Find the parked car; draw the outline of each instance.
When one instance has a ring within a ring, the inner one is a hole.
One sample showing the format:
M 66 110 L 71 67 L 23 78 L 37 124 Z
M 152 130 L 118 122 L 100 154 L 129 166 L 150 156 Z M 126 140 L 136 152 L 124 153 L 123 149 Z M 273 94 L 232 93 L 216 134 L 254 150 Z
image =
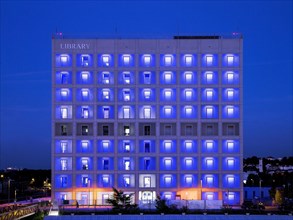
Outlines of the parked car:
M 264 210 L 265 208 L 264 204 L 260 202 L 256 203 L 254 203 L 251 201 L 244 201 L 241 206 L 242 209 L 247 210 Z

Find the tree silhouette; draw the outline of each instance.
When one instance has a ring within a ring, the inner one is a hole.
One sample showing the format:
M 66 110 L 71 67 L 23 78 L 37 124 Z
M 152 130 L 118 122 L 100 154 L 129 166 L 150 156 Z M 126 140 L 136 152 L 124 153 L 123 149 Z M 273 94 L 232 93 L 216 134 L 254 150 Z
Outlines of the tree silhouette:
M 113 187 L 112 186 L 113 192 L 113 194 L 112 198 L 107 199 L 107 203 L 111 204 L 112 205 L 112 209 L 113 211 L 124 212 L 124 213 L 132 210 L 132 211 L 137 209 L 137 204 L 133 204 L 132 202 L 132 198 L 134 195 L 134 193 L 129 194 L 125 194 L 122 190 L 119 190 Z

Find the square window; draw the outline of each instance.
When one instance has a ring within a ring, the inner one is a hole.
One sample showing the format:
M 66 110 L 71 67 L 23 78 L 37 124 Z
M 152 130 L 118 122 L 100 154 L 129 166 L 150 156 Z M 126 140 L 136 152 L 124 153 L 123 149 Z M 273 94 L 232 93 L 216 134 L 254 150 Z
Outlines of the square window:
M 109 134 L 109 127 L 107 126 L 103 126 L 103 136 L 108 136 Z
M 234 108 L 232 107 L 227 107 L 227 112 L 228 116 L 233 116 L 234 114 Z
M 108 55 L 102 55 L 102 61 L 105 66 L 109 66 L 110 64 L 110 56 Z
M 89 59 L 90 59 L 89 55 L 82 55 L 81 58 L 81 64 L 84 66 L 88 66 L 89 64 Z
M 171 200 L 172 199 L 172 195 L 170 194 L 165 194 L 164 196 L 166 200 Z M 171 178 L 171 177 L 170 176 L 170 178 Z M 166 184 L 166 181 L 165 182 Z
M 233 82 L 234 78 L 234 73 L 227 73 L 227 78 L 228 82 Z
M 128 142 L 124 142 L 124 152 L 130 152 L 130 143 Z
M 61 107 L 61 118 L 63 119 L 67 119 L 68 117 L 68 108 L 64 107 Z
M 233 194 L 231 193 L 229 193 L 228 196 L 228 200 L 234 200 L 235 198 L 234 192 Z
M 60 59 L 62 63 L 67 63 L 69 59 L 70 58 L 66 55 L 62 55 L 61 54 Z
M 123 118 L 130 118 L 130 108 L 128 107 L 124 107 L 123 110 Z
M 185 90 L 185 99 L 187 100 L 191 100 L 192 96 L 192 90 Z
M 89 91 L 86 89 L 84 89 L 81 91 L 82 95 L 83 100 L 84 99 L 88 99 L 89 97 Z
M 128 126 L 124 126 L 124 136 L 129 136 L 130 134 L 130 127 Z
M 124 170 L 130 170 L 130 160 L 128 159 L 124 159 Z
M 130 59 L 131 59 L 130 55 L 123 55 L 122 58 L 124 66 L 125 65 L 129 65 L 130 63 Z
M 233 90 L 229 90 L 228 89 L 227 94 L 228 99 L 233 99 L 234 95 L 234 91 Z
M 185 65 L 187 66 L 191 66 L 192 65 L 193 57 L 192 55 L 185 55 Z
M 214 178 L 212 177 L 206 177 L 206 180 L 207 184 L 212 185 L 214 181 Z
M 210 150 L 212 150 L 214 145 L 214 143 L 210 141 L 208 142 L 206 142 L 206 148 Z
M 84 119 L 89 118 L 89 108 L 87 107 L 82 107 L 82 118 L 86 118 Z
M 103 115 L 104 119 L 110 118 L 109 117 L 109 107 L 103 107 Z
M 164 164 L 165 168 L 171 168 L 172 164 L 172 159 L 164 159 Z
M 185 115 L 188 116 L 192 115 L 192 110 L 193 110 L 191 106 L 187 106 L 189 107 L 185 107 Z
M 81 146 L 83 150 L 88 149 L 89 143 L 88 141 L 81 141 Z
M 124 83 L 126 84 L 130 84 L 131 78 L 130 73 L 128 72 L 124 72 L 123 75 Z
M 103 183 L 105 184 L 109 184 L 109 176 L 107 175 L 103 175 L 102 178 Z
M 207 201 L 208 200 L 213 200 L 214 198 L 214 194 L 206 194 Z
M 144 177 L 144 183 L 143 181 L 144 185 L 143 183 L 144 187 L 151 187 L 151 177 L 147 176 Z
M 172 95 L 172 91 L 168 89 L 165 89 L 164 91 L 164 95 L 165 99 L 171 99 Z
M 130 185 L 130 177 L 128 176 L 124 176 L 123 178 L 124 182 L 124 186 L 127 187 L 131 186 Z
M 206 110 L 206 114 L 208 118 L 212 118 L 213 116 L 213 108 L 211 107 L 207 107 Z
M 123 94 L 124 101 L 130 101 L 130 90 L 125 90 L 124 89 Z
M 108 72 L 104 72 L 102 73 L 103 79 L 103 83 L 105 84 L 109 84 L 110 82 L 110 73 Z
M 228 167 L 234 167 L 235 163 L 235 160 L 233 159 L 227 159 L 227 163 Z
M 151 56 L 149 55 L 144 55 L 143 59 L 144 65 L 149 66 L 151 63 Z
M 171 116 L 172 114 L 172 107 L 164 107 L 164 112 L 165 116 Z
M 110 98 L 110 94 L 109 90 L 104 90 L 102 91 L 103 97 L 104 100 L 109 100 Z
M 227 56 L 227 61 L 228 65 L 233 65 L 234 61 L 234 56 Z
M 213 80 L 213 73 L 206 73 L 206 79 L 209 83 L 210 82 Z
M 89 73 L 87 72 L 82 72 L 81 75 L 81 77 L 83 81 L 87 81 L 89 78 Z
M 82 161 L 82 169 L 84 170 L 88 170 L 88 159 L 82 159 L 81 163 Z
M 192 141 L 185 141 L 185 146 L 186 150 L 191 150 L 192 148 Z
M 172 183 L 172 177 L 170 176 L 165 176 L 164 178 L 164 182 L 167 186 L 168 185 Z
M 165 141 L 164 144 L 164 148 L 166 151 L 170 151 L 172 148 L 172 142 L 170 141 Z
M 150 125 L 145 125 L 144 128 L 144 134 L 145 136 L 149 136 L 151 133 L 151 129 Z
M 234 184 L 235 178 L 230 176 L 231 177 L 227 177 L 227 183 L 230 184 Z
M 144 107 L 144 118 L 147 119 L 151 118 L 151 108 L 149 107 Z
M 185 72 L 185 82 L 188 83 L 192 82 L 193 77 L 193 73 L 191 72 Z
M 109 145 L 110 145 L 109 141 L 103 141 L 102 144 L 102 146 L 104 150 L 109 149 Z
M 66 153 L 67 152 L 68 144 L 66 141 L 61 141 L 63 142 L 60 142 L 61 147 L 61 151 L 62 153 Z
M 165 55 L 164 58 L 164 65 L 167 66 L 171 66 L 172 64 L 172 56 L 170 55 Z
M 213 167 L 214 163 L 214 160 L 212 159 L 206 159 L 206 166 L 209 167 Z
M 213 96 L 213 90 L 206 90 L 206 94 L 207 100 L 212 100 Z
M 164 72 L 164 81 L 167 83 L 171 83 L 172 77 L 172 73 L 170 72 Z
M 207 66 L 212 66 L 213 64 L 213 56 L 206 56 L 206 62 Z
M 192 167 L 193 161 L 192 159 L 185 159 L 185 165 L 188 169 L 188 167 Z
M 193 179 L 192 176 L 188 176 L 186 177 L 185 178 L 185 183 L 188 184 L 192 184 Z
M 67 165 L 68 167 L 67 159 L 62 159 L 60 160 L 61 166 L 61 170 L 67 170 L 68 169 Z
M 61 91 L 61 96 L 63 97 L 67 97 L 69 92 L 67 91 L 69 90 L 63 89 Z
M 150 151 L 150 142 L 149 141 L 145 141 L 144 144 L 144 152 L 149 153 Z
M 143 73 L 144 77 L 144 83 L 146 84 L 150 84 L 151 82 L 151 72 L 145 72 Z
M 145 99 L 149 99 L 151 94 L 151 90 L 149 89 L 144 89 L 143 91 L 144 97 Z
M 234 146 L 234 142 L 227 142 L 227 146 L 228 150 L 233 150 Z

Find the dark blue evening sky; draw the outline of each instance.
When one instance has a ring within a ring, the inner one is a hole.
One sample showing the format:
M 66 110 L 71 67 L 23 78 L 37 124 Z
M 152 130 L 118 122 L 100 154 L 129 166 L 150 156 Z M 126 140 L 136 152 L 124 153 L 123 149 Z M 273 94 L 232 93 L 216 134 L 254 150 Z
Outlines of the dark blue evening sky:
M 110 37 L 135 35 L 139 37 L 152 36 L 160 37 L 189 34 L 195 35 L 204 34 L 229 34 L 233 32 L 241 32 L 244 37 L 244 156 L 269 156 L 280 157 L 293 155 L 292 136 L 292 59 L 292 19 L 293 0 L 259 1 L 142 1 L 131 1 L 1 1 L 0 22 L 1 44 L 1 104 L 1 127 L 0 168 L 11 166 L 33 168 L 50 168 L 51 110 L 51 35 L 57 30 L 61 32 L 75 36 L 97 35 Z

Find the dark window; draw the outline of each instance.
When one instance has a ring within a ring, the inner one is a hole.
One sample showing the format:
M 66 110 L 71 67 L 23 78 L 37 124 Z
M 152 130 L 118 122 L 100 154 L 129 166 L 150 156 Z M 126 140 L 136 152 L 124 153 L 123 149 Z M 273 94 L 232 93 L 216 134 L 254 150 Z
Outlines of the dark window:
M 103 169 L 105 170 L 109 170 L 109 160 L 105 159 L 104 161 L 103 159 Z
M 88 135 L 89 129 L 87 125 L 83 125 L 82 128 L 82 135 Z
M 130 134 L 130 126 L 124 126 L 124 136 L 129 136 Z
M 87 187 L 88 185 L 88 177 L 82 177 L 82 185 L 83 187 Z
M 150 168 L 150 159 L 145 159 L 144 163 L 145 165 L 145 170 L 149 170 Z
M 206 130 L 207 128 L 207 135 L 213 135 L 213 126 L 211 125 L 207 125 Z
M 67 134 L 67 126 L 65 125 L 61 125 L 61 135 L 66 136 Z
M 149 153 L 150 151 L 150 142 L 144 142 L 144 146 L 145 152 Z
M 230 135 L 235 135 L 235 126 L 233 125 L 228 125 L 227 128 L 227 134 Z
M 103 136 L 108 136 L 109 134 L 109 127 L 107 126 L 103 126 Z
M 68 73 L 61 73 L 61 83 L 64 84 L 68 84 L 68 77 L 69 79 Z
M 150 136 L 151 127 L 148 125 L 146 126 L 144 126 L 144 135 L 146 136 Z
M 167 135 L 172 135 L 172 126 L 170 125 L 165 125 L 164 130 L 164 134 Z
M 192 126 L 190 125 L 186 125 L 185 130 L 185 135 L 192 135 Z

